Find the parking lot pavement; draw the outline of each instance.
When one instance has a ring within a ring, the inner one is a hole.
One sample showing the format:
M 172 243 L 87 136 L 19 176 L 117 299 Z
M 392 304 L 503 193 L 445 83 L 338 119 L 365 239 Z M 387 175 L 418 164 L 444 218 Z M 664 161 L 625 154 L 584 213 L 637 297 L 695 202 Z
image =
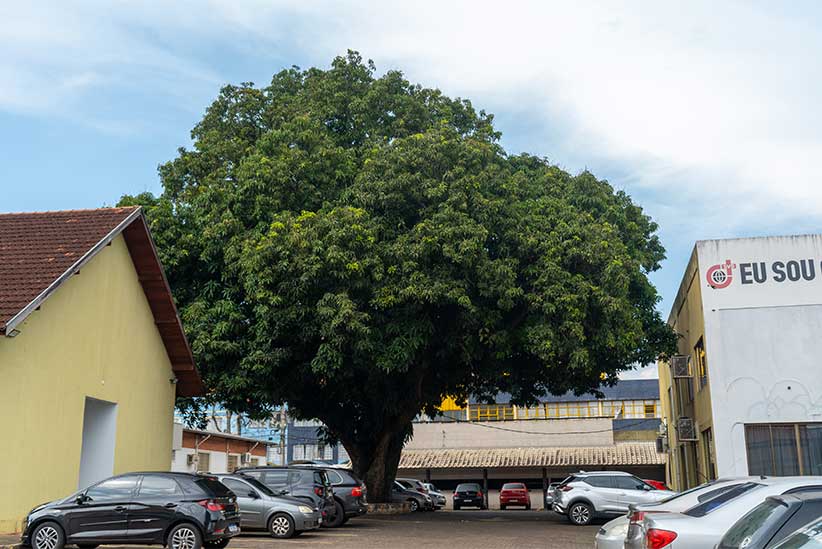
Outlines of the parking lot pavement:
M 289 546 L 302 547 L 324 547 L 365 549 L 439 547 L 454 549 L 554 548 L 559 549 L 591 548 L 599 525 L 584 527 L 571 526 L 564 518 L 551 513 L 536 511 L 441 511 L 433 513 L 420 513 L 390 516 L 368 516 L 352 520 L 343 527 L 332 530 L 324 529 L 289 540 L 274 540 L 262 535 L 243 534 L 232 541 L 228 549 L 270 549 Z
M 227 549 L 278 549 L 288 547 L 326 547 L 360 549 L 396 549 L 430 547 L 444 547 L 448 549 L 496 549 L 517 548 L 564 549 L 591 548 L 599 525 L 580 527 L 570 525 L 563 517 L 543 511 L 444 511 L 388 516 L 367 516 L 351 520 L 343 527 L 332 530 L 323 529 L 288 540 L 276 540 L 263 534 L 242 534 L 233 540 Z M 20 536 L 0 536 L 0 546 L 16 544 Z

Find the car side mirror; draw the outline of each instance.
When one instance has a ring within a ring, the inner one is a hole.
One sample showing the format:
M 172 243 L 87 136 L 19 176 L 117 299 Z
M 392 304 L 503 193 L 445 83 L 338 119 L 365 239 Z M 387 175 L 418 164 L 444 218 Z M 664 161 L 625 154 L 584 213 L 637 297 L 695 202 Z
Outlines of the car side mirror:
M 651 491 L 654 489 L 646 484 L 644 487 L 643 485 L 643 490 L 646 491 Z
M 82 493 L 76 496 L 75 500 L 76 504 L 81 505 L 85 504 L 86 502 L 90 501 L 91 498 L 84 493 Z
M 279 495 L 281 496 L 289 494 L 289 491 L 284 489 L 282 490 L 280 490 L 278 494 Z

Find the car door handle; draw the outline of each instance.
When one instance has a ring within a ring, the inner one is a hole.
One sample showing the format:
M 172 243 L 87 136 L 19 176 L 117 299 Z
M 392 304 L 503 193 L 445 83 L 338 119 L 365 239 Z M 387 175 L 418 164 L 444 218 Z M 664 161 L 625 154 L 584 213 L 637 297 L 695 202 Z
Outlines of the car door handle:
M 177 504 L 175 503 L 168 503 L 163 507 L 168 508 L 173 508 L 177 507 Z
M 127 509 L 127 507 L 123 506 L 118 506 L 114 508 L 114 511 L 118 513 L 122 513 L 126 511 Z

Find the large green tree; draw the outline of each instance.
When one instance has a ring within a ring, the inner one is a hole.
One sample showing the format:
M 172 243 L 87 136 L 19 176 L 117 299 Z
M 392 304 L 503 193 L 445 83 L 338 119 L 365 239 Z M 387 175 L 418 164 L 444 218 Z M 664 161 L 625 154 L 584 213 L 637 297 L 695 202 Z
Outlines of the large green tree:
M 225 86 L 192 132 L 193 146 L 159 168 L 164 190 L 161 196 L 123 197 L 122 204 L 144 203 L 200 368 L 211 391 L 209 397 L 239 411 L 260 414 L 276 403 L 287 402 L 294 415 L 323 420 L 330 436 L 342 442 L 375 502 L 386 499 L 412 420 L 422 409 L 431 414 L 445 396 L 491 395 L 500 390 L 510 391 L 517 402 L 527 403 L 543 392 L 592 391 L 634 365 L 648 362 L 672 348 L 673 336 L 656 311 L 659 296 L 647 277 L 665 256 L 653 223 L 627 195 L 587 172 L 574 176 L 538 157 L 505 153 L 489 114 L 474 109 L 469 101 L 448 98 L 439 91 L 411 84 L 396 70 L 377 77 L 373 66 L 351 51 L 326 70 L 294 68 L 277 73 L 267 87 Z

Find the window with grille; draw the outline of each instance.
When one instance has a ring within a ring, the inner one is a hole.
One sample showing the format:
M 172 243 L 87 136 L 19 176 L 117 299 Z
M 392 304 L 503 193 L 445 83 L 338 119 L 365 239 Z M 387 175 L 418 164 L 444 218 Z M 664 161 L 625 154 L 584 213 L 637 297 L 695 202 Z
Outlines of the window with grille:
M 197 472 L 210 472 L 210 454 L 206 452 L 197 452 Z
M 232 473 L 238 468 L 239 464 L 239 455 L 229 454 L 227 458 L 227 472 Z
M 699 385 L 700 389 L 706 386 L 708 381 L 707 376 L 707 361 L 703 338 L 701 336 L 695 345 L 694 350 L 696 369 L 696 373 L 699 380 Z
M 646 403 L 644 406 L 644 417 L 647 418 L 655 418 L 656 416 L 656 404 L 653 403 L 649 404 Z
M 745 426 L 745 436 L 749 474 L 754 475 L 787 476 L 798 475 L 822 475 L 822 423 L 804 423 L 802 424 L 757 424 Z

